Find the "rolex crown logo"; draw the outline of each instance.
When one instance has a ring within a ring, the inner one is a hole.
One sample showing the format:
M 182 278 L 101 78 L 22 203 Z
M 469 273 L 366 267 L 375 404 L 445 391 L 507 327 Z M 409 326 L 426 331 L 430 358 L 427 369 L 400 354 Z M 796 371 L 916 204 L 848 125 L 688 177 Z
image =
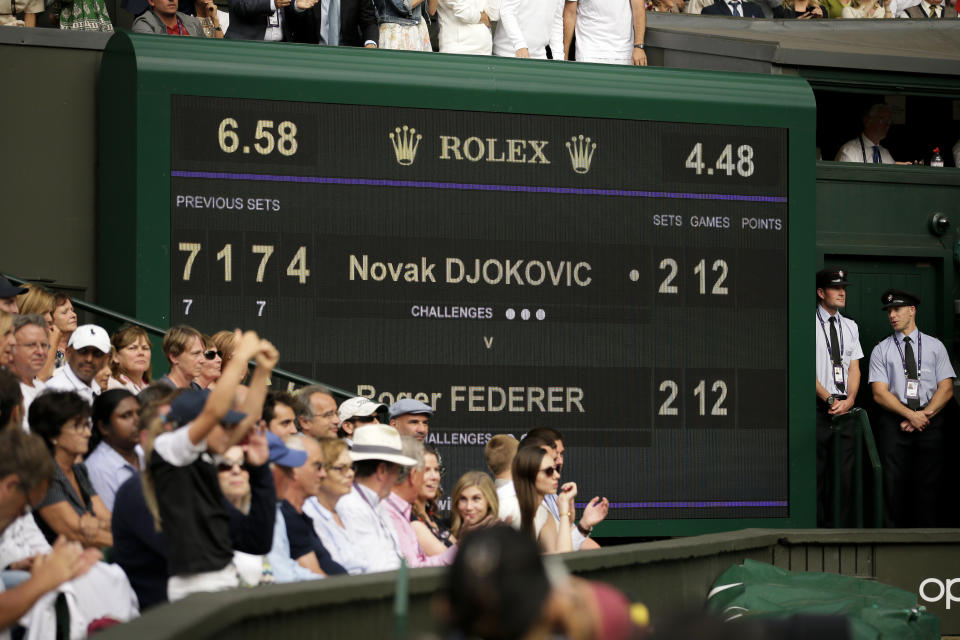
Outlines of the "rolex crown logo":
M 415 129 L 403 124 L 402 128 L 397 126 L 393 132 L 389 133 L 389 138 L 392 144 L 396 160 L 400 165 L 408 166 L 413 164 L 422 135 L 417 133 Z
M 582 135 L 574 136 L 565 145 L 569 153 L 573 170 L 579 174 L 585 174 L 589 172 L 592 160 L 597 144 L 591 141 L 591 138 Z

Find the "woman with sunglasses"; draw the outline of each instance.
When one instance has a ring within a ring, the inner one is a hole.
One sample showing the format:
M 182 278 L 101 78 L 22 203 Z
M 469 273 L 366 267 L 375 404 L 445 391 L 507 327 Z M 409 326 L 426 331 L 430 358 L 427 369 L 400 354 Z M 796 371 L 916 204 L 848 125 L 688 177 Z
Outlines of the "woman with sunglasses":
M 574 520 L 574 499 L 577 493 L 576 484 L 571 482 L 561 485 L 558 499 L 559 523 L 542 503 L 545 496 L 557 492 L 560 476 L 553 454 L 537 446 L 520 446 L 513 462 L 512 472 L 521 514 L 521 531 L 537 540 L 544 553 L 555 553 L 572 551 L 571 527 Z
M 437 501 L 442 494 L 440 484 L 442 473 L 437 452 L 429 446 L 424 446 L 424 461 L 423 482 L 418 496 L 411 509 L 411 516 L 412 526 L 417 535 L 418 541 L 425 554 L 430 556 L 442 554 L 451 546 L 456 543 L 456 538 L 451 534 L 449 522 L 440 517 Z
M 211 337 L 204 334 L 202 338 L 204 349 L 200 375 L 194 380 L 201 388 L 206 389 L 211 387 L 220 376 L 222 371 L 223 355 Z
M 151 345 L 148 335 L 143 328 L 133 325 L 127 325 L 115 332 L 111 337 L 112 353 L 109 360 L 111 374 L 107 384 L 108 389 L 126 389 L 136 395 L 151 383 Z
M 85 461 L 91 482 L 107 509 L 112 513 L 117 490 L 128 478 L 140 474 L 143 453 L 140 447 L 139 406 L 136 396 L 126 389 L 106 390 L 95 398 L 93 406 L 93 433 L 89 444 L 92 451 Z
M 85 464 L 76 460 L 87 453 L 91 436 L 90 405 L 75 392 L 48 391 L 38 395 L 29 408 L 29 421 L 31 431 L 41 436 L 53 456 L 56 466 L 54 479 L 35 513 L 37 522 L 48 541 L 52 544 L 60 534 L 87 547 L 111 547 L 113 543 L 111 528 L 111 514 L 92 486 Z
M 350 574 L 361 573 L 365 564 L 363 559 L 358 557 L 358 549 L 349 540 L 343 523 L 336 509 L 337 502 L 352 489 L 354 477 L 353 465 L 346 442 L 341 439 L 319 438 L 327 475 L 321 480 L 319 493 L 314 497 L 308 497 L 303 506 L 303 513 L 312 519 L 316 533 L 334 561 L 342 566 Z

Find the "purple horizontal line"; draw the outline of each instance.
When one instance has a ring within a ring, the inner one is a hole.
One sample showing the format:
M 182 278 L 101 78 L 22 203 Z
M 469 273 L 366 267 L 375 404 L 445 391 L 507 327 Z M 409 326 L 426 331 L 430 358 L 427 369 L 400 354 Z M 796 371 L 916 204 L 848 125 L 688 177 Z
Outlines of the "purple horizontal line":
M 300 176 L 288 176 L 260 174 L 192 171 L 171 171 L 171 177 L 305 183 L 424 188 L 437 189 L 489 191 L 542 193 L 629 197 L 718 200 L 781 203 L 787 202 L 787 197 L 667 192 L 612 189 L 601 189 L 520 185 L 507 185 L 456 183 L 426 181 Z
M 788 507 L 787 501 L 662 501 L 658 502 L 630 502 L 610 503 L 610 508 L 617 509 L 654 508 L 720 508 L 753 507 Z M 576 508 L 584 508 L 588 503 L 576 503 Z

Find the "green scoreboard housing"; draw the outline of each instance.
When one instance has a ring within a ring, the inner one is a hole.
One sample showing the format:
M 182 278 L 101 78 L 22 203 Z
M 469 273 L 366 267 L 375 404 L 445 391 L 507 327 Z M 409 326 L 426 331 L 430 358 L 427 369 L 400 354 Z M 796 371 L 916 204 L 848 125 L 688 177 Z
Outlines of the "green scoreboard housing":
M 448 491 L 467 469 L 484 469 L 483 446 L 494 433 L 522 434 L 539 425 L 561 430 L 567 450 L 563 479 L 579 483 L 578 504 L 603 494 L 612 506 L 601 536 L 681 535 L 753 526 L 813 527 L 815 507 L 813 412 L 814 100 L 808 84 L 795 78 L 522 60 L 119 34 L 110 40 L 101 67 L 101 130 L 127 134 L 101 137 L 98 287 L 100 302 L 161 326 L 186 323 L 208 333 L 237 326 L 256 330 L 279 346 L 282 367 L 383 402 L 411 396 L 435 406 L 428 441 L 443 457 Z

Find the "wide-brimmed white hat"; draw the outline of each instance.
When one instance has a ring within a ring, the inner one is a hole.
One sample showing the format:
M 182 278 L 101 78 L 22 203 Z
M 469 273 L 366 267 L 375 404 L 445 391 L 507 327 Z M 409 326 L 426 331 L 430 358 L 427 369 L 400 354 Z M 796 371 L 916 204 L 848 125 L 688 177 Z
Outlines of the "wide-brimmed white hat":
M 412 466 L 417 464 L 416 460 L 402 454 L 402 444 L 399 432 L 394 428 L 388 425 L 378 423 L 361 426 L 355 430 L 352 437 L 353 444 L 349 454 L 352 461 L 375 460 L 390 462 L 405 466 Z

